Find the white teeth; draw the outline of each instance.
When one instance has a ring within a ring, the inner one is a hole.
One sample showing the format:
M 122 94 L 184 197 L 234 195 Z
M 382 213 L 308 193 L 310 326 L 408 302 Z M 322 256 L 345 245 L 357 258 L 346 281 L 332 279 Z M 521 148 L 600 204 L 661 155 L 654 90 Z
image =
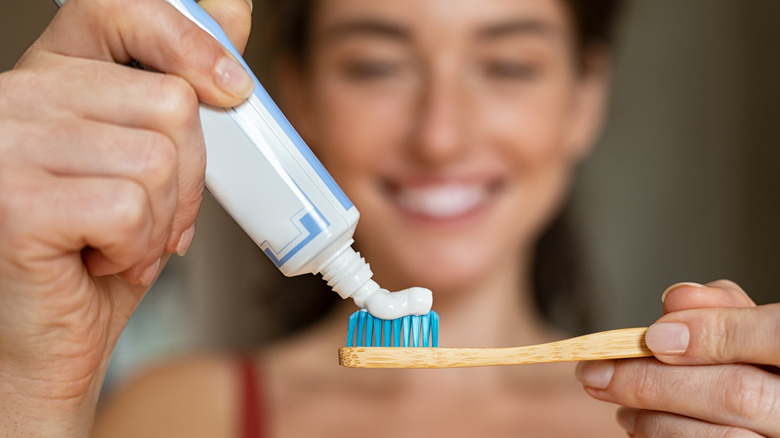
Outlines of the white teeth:
M 486 196 L 484 188 L 478 185 L 452 185 L 433 186 L 401 189 L 398 194 L 398 201 L 401 207 L 409 211 L 437 218 L 445 218 L 458 216 L 474 208 L 482 202 Z

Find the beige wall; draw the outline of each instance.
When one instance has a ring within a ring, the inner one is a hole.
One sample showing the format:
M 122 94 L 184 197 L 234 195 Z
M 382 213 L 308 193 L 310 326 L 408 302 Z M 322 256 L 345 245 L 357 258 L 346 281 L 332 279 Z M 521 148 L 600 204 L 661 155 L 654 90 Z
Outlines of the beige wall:
M 633 2 L 625 19 L 618 55 L 610 121 L 601 144 L 584 167 L 577 192 L 602 296 L 603 324 L 617 327 L 650 320 L 659 313 L 660 293 L 669 284 L 682 280 L 702 282 L 724 277 L 739 281 L 760 302 L 780 300 L 780 215 L 777 208 L 780 201 L 780 84 L 780 3 L 755 0 L 709 0 L 705 2 L 644 0 Z
M 671 283 L 684 280 L 705 281 L 725 276 L 740 281 L 761 302 L 780 301 L 780 177 L 780 84 L 780 2 L 755 0 L 709 0 L 702 2 L 672 0 L 635 0 L 625 16 L 616 67 L 611 116 L 603 140 L 583 168 L 576 194 L 600 295 L 595 304 L 603 327 L 645 324 L 660 314 L 660 292 Z M 192 255 L 172 265 L 172 275 L 180 276 L 179 287 L 209 300 L 193 299 L 194 310 L 203 316 L 197 327 L 208 327 L 231 316 L 221 294 L 249 289 L 257 273 L 246 273 L 248 267 L 264 263 L 254 248 L 211 202 L 206 206 Z M 8 69 L 53 15 L 56 9 L 48 0 L 0 0 L 0 70 Z M 224 256 L 237 245 L 250 257 L 237 263 Z M 227 237 L 213 228 L 223 226 L 227 227 Z M 210 275 L 204 275 L 208 266 L 219 268 Z M 244 274 L 230 270 L 238 265 Z

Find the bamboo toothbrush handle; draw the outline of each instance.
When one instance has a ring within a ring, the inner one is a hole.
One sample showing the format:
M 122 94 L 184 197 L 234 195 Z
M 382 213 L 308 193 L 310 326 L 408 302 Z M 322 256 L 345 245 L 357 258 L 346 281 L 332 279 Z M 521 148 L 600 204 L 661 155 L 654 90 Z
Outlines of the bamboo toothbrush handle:
M 600 332 L 569 339 L 538 345 L 504 348 L 459 348 L 393 347 L 345 347 L 339 349 L 339 362 L 341 366 L 364 368 L 438 368 L 467 367 L 572 361 L 627 358 L 652 356 L 652 352 L 646 347 L 644 339 L 647 327 L 622 329 Z

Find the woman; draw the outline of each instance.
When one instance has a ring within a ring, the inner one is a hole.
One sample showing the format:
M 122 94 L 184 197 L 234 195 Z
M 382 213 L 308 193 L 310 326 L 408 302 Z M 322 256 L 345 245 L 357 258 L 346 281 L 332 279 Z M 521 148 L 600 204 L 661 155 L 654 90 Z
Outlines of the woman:
M 418 284 L 435 290 L 435 307 L 444 321 L 442 345 L 504 346 L 537 343 L 562 337 L 534 307 L 532 269 L 536 241 L 560 211 L 573 169 L 595 140 L 603 111 L 608 60 L 603 34 L 588 34 L 580 3 L 555 0 L 427 1 L 374 1 L 322 0 L 301 16 L 306 30 L 295 51 L 284 50 L 278 59 L 280 100 L 288 116 L 362 212 L 357 239 L 380 284 L 394 290 Z M 15 191 L 3 204 L 3 237 L 12 243 L 4 252 L 1 325 L 3 370 L 3 412 L 18 412 L 3 432 L 87 431 L 112 343 L 166 258 L 160 254 L 187 251 L 202 186 L 202 159 L 194 97 L 216 105 L 234 105 L 251 87 L 220 51 L 159 2 L 114 3 L 71 0 L 41 39 L 0 85 L 8 92 L 4 108 L 22 108 L 12 129 L 49 128 L 41 138 L 62 138 L 66 147 L 92 158 L 70 160 L 31 153 L 10 135 L 5 155 L 23 171 L 4 165 L 2 185 Z M 96 436 L 229 436 L 241 433 L 242 418 L 264 417 L 261 425 L 270 436 L 393 435 L 448 436 L 623 436 L 610 406 L 590 400 L 572 378 L 571 364 L 436 371 L 363 371 L 337 367 L 334 346 L 342 345 L 348 305 L 315 328 L 252 357 L 249 375 L 259 379 L 262 407 L 243 403 L 241 393 L 256 386 L 240 379 L 236 357 L 207 357 L 169 365 L 142 376 L 106 407 L 95 427 Z M 667 294 L 664 322 L 653 327 L 647 341 L 663 361 L 675 364 L 725 363 L 715 368 L 670 367 L 651 359 L 581 365 L 577 374 L 591 396 L 633 407 L 620 413 L 621 425 L 638 436 L 679 436 L 709 429 L 713 434 L 734 427 L 770 436 L 778 430 L 771 391 L 780 391 L 775 374 L 736 362 L 778 364 L 779 351 L 755 335 L 721 349 L 703 325 L 714 320 L 740 340 L 742 327 L 756 328 L 779 319 L 777 307 L 711 310 L 707 307 L 749 307 L 749 298 L 729 283 L 678 286 Z M 14 90 L 55 83 L 70 78 L 76 90 L 97 84 L 96 101 L 86 108 L 66 95 L 42 115 Z M 240 42 L 246 37 L 246 4 L 203 2 Z M 732 384 L 761 382 L 747 399 L 706 384 L 719 377 Z M 132 58 L 170 75 L 134 71 L 113 65 Z M 702 391 L 678 392 L 680 375 Z M 199 47 L 190 59 L 178 47 Z M 219 6 L 231 4 L 239 13 L 229 14 Z M 66 186 L 54 195 L 40 188 Z M 168 25 L 154 27 L 151 16 Z M 121 140 L 136 135 L 132 146 Z

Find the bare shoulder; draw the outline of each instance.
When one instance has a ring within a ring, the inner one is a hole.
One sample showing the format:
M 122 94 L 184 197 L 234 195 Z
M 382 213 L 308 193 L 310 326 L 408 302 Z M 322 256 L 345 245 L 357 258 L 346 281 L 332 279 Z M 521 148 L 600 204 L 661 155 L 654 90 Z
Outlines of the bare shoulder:
M 204 355 L 178 358 L 148 367 L 122 384 L 99 409 L 93 436 L 98 437 L 169 437 L 173 436 L 206 437 L 235 436 L 238 419 L 234 417 L 238 411 L 240 382 L 236 355 Z

